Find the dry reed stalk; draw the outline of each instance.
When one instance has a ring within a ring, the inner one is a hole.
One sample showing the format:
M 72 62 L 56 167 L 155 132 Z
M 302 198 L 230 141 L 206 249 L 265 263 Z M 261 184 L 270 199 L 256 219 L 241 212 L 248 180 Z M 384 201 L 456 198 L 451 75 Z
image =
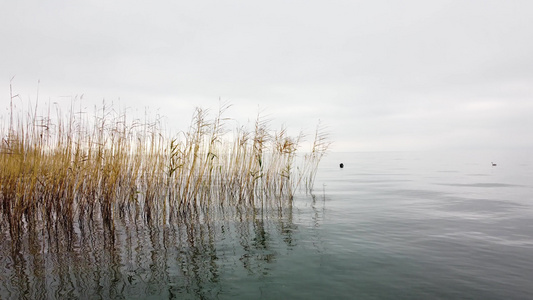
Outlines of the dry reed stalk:
M 214 119 L 208 119 L 208 110 L 196 109 L 188 131 L 173 138 L 166 138 L 159 120 L 128 120 L 125 112 L 118 112 L 104 105 L 96 110 L 92 120 L 81 110 L 75 113 L 72 105 L 67 115 L 57 108 L 54 122 L 48 105 L 48 115 L 37 116 L 37 106 L 30 105 L 27 113 L 11 110 L 8 124 L 0 124 L 2 143 L 0 147 L 0 211 L 9 228 L 11 237 L 15 240 L 23 234 L 27 222 L 42 222 L 42 228 L 51 236 L 61 236 L 71 243 L 76 221 L 81 231 L 86 222 L 99 222 L 112 234 L 116 219 L 127 217 L 137 222 L 140 218 L 149 223 L 163 224 L 172 216 L 218 205 L 254 206 L 268 199 L 289 199 L 302 183 L 307 191 L 311 191 L 319 162 L 328 149 L 329 141 L 321 126 L 317 127 L 312 148 L 299 167 L 295 168 L 297 153 L 304 134 L 292 138 L 283 127 L 277 132 L 271 133 L 268 120 L 258 114 L 252 132 L 240 127 L 233 131 L 233 139 L 228 140 L 224 114 L 230 105 L 222 105 Z

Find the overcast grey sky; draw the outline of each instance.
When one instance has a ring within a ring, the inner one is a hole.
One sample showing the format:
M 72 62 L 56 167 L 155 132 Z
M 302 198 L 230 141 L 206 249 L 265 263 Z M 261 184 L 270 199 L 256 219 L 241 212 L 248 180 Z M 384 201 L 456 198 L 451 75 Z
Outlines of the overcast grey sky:
M 5 109 L 9 103 L 9 83 L 12 76 L 14 89 L 26 99 L 34 97 L 40 80 L 39 98 L 54 101 L 71 101 L 60 96 L 84 94 L 86 103 L 120 100 L 121 105 L 142 110 L 147 107 L 168 117 L 170 126 L 188 125 L 194 106 L 217 109 L 220 98 L 233 104 L 227 115 L 242 121 L 255 118 L 259 108 L 291 128 L 312 131 L 318 119 L 327 125 L 334 141 L 333 151 L 533 148 L 533 1 L 508 0 L 452 1 L 312 1 L 130 1 L 5 0 L 0 5 L 0 102 Z

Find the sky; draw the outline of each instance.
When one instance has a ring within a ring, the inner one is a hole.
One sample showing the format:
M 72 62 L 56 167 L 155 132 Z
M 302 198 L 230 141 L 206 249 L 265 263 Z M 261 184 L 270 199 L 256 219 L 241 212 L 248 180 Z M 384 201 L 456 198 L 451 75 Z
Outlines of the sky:
M 10 102 L 9 85 L 23 99 L 55 102 L 66 105 L 83 94 L 83 104 L 89 107 L 106 101 L 135 112 L 148 110 L 166 117 L 167 127 L 178 130 L 188 125 L 195 107 L 211 108 L 215 112 L 221 102 L 233 104 L 226 114 L 237 125 L 245 125 L 260 112 L 272 120 L 274 129 L 283 124 L 292 130 L 312 133 L 319 120 L 330 134 L 332 151 L 387 151 L 489 149 L 533 149 L 533 1 L 468 0 L 456 1 L 425 0 L 387 1 L 382 0 L 272 1 L 180 1 L 172 0 L 136 1 L 7 0 L 0 3 L 0 107 L 5 115 Z

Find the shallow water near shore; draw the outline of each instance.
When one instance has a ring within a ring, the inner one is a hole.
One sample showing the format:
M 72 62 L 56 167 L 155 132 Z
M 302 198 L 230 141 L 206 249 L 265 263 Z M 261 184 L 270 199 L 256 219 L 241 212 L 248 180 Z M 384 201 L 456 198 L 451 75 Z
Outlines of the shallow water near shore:
M 533 160 L 524 153 L 510 152 L 491 153 L 469 152 L 368 152 L 364 153 L 330 153 L 320 164 L 313 194 L 297 193 L 294 199 L 265 200 L 260 206 L 235 208 L 217 206 L 198 214 L 183 215 L 181 219 L 167 222 L 163 227 L 116 221 L 113 243 L 106 240 L 105 228 L 96 227 L 91 231 L 76 236 L 71 251 L 57 251 L 30 234 L 23 252 L 12 253 L 6 228 L 0 228 L 0 299 L 58 299 L 71 298 L 94 299 L 321 299 L 527 299 L 533 292 L 530 281 L 533 276 Z M 338 168 L 341 161 L 346 167 Z

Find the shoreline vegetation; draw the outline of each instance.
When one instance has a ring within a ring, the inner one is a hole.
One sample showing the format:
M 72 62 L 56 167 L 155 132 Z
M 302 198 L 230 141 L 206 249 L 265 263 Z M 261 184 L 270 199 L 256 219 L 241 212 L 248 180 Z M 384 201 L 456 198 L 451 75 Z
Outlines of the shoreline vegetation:
M 102 228 L 106 233 L 108 242 L 113 243 L 115 223 L 124 221 L 158 227 L 188 218 L 205 219 L 216 209 L 262 208 L 267 202 L 271 205 L 283 205 L 291 201 L 296 191 L 311 192 L 319 163 L 330 145 L 328 137 L 319 123 L 314 134 L 311 149 L 301 156 L 297 154 L 305 135 L 289 136 L 285 128 L 275 131 L 270 130 L 269 121 L 258 115 L 251 131 L 241 126 L 232 130 L 227 129 L 227 118 L 223 116 L 229 105 L 222 105 L 214 117 L 210 118 L 207 110 L 196 108 L 189 128 L 173 137 L 167 138 L 160 121 L 141 121 L 137 119 L 128 119 L 127 115 L 102 105 L 91 118 L 87 112 L 71 108 L 65 116 L 58 108 L 54 117 L 49 104 L 47 116 L 37 115 L 37 103 L 25 110 L 13 110 L 13 95 L 9 114 L 0 126 L 2 137 L 0 149 L 0 210 L 2 217 L 0 223 L 2 235 L 8 230 L 13 250 L 19 253 L 22 240 L 38 234 L 44 248 L 71 249 L 76 237 L 93 228 Z

